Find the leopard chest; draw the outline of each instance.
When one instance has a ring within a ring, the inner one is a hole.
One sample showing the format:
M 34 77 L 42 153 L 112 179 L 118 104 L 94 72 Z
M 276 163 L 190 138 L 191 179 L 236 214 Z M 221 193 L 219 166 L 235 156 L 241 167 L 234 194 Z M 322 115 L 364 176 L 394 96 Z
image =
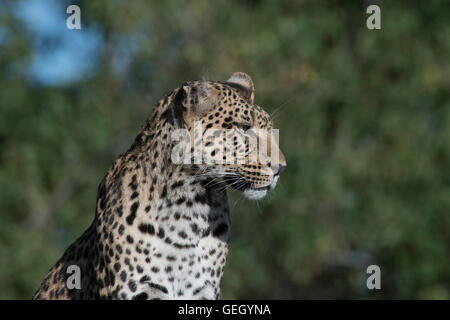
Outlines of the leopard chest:
M 115 295 L 122 299 L 217 299 L 220 295 L 220 284 L 228 251 L 229 225 L 228 207 L 223 205 L 212 208 L 206 205 L 194 206 L 191 210 L 186 209 L 182 210 L 178 207 L 167 208 L 151 216 L 152 218 L 141 217 L 137 218 L 134 224 L 126 229 L 122 238 L 117 239 L 121 244 L 123 253 L 118 262 L 113 265 L 116 275 Z

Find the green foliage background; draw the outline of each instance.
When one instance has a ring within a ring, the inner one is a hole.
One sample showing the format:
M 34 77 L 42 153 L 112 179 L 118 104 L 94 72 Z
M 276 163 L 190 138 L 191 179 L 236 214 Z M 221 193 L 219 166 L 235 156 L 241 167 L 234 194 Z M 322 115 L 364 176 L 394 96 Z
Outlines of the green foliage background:
M 448 1 L 151 1 L 73 1 L 82 8 L 82 31 L 94 27 L 101 31 L 103 42 L 95 68 L 80 81 L 67 86 L 43 86 L 33 83 L 24 72 L 11 72 L 11 66 L 21 66 L 30 61 L 33 38 L 12 12 L 12 3 L 3 2 L 0 12 L 0 26 L 14 35 L 0 46 L 0 299 L 29 299 L 48 270 L 71 242 L 87 228 L 93 218 L 97 185 L 115 158 L 126 150 L 159 99 L 184 81 L 197 79 L 224 80 L 234 71 L 244 71 L 252 76 L 256 89 L 256 102 L 270 113 L 281 107 L 276 113 L 276 127 L 280 129 L 280 143 L 289 164 L 277 188 L 266 200 L 255 202 L 243 199 L 239 193 L 230 193 L 232 244 L 222 286 L 223 298 L 301 299 L 306 298 L 403 298 L 450 299 L 450 293 L 450 62 L 450 7 Z M 123 42 L 138 41 L 129 67 L 119 76 L 112 68 L 113 60 Z M 366 287 L 366 267 L 371 264 L 380 265 L 382 274 L 382 290 L 369 291 Z M 381 8 L 382 30 L 366 29 L 366 6 L 377 3 Z

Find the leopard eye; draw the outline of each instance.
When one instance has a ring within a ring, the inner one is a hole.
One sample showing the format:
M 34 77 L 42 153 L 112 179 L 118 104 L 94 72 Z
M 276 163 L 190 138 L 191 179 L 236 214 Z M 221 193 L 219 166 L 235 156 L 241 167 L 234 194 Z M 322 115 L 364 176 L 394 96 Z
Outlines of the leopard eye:
M 249 130 L 251 127 L 251 125 L 243 123 L 234 123 L 236 127 L 245 131 Z

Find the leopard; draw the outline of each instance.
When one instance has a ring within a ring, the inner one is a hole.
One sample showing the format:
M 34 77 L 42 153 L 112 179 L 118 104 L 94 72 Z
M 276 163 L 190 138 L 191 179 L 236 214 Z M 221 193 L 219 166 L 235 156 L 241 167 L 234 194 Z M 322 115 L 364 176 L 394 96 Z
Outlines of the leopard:
M 250 139 L 236 139 L 253 130 L 268 131 L 274 129 L 270 115 L 254 102 L 255 92 L 253 81 L 248 74 L 235 71 L 227 81 L 198 80 L 185 82 L 160 100 L 127 151 L 116 159 L 98 186 L 95 213 L 92 223 L 82 235 L 72 243 L 47 274 L 31 299 L 60 300 L 140 300 L 179 299 L 188 300 L 221 298 L 220 288 L 230 245 L 230 212 L 227 196 L 228 190 L 236 190 L 249 199 L 261 199 L 274 189 L 282 171 L 286 168 L 286 160 L 273 136 L 269 137 L 270 150 L 277 156 L 263 161 L 250 161 Z M 200 154 L 209 156 L 215 161 L 197 160 L 191 153 L 200 147 Z M 180 132 L 192 139 L 180 147 L 181 142 L 173 137 Z M 241 161 L 229 161 L 228 155 L 236 156 L 238 148 Z M 174 150 L 181 151 L 183 161 L 179 161 Z M 234 139 L 226 139 L 229 131 L 235 132 Z M 219 152 L 220 146 L 229 151 L 226 156 Z M 215 130 L 211 136 L 203 135 L 209 130 Z M 256 134 L 256 140 L 266 139 Z

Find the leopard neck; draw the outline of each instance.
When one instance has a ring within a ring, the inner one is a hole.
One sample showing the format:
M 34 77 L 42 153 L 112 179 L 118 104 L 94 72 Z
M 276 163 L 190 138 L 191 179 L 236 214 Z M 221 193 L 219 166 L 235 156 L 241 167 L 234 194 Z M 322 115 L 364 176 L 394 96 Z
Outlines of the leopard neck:
M 126 201 L 130 200 L 130 210 L 136 214 L 126 217 L 128 225 L 137 217 L 143 218 L 152 217 L 155 227 L 159 225 L 184 223 L 182 218 L 199 227 L 196 231 L 197 240 L 211 232 L 221 223 L 222 229 L 224 221 L 229 226 L 229 213 L 225 188 L 221 183 L 211 183 L 211 178 L 196 175 L 194 169 L 174 164 L 171 160 L 171 154 L 173 146 L 171 139 L 171 133 L 174 127 L 166 121 L 161 121 L 152 125 L 148 124 L 136 138 L 134 143 L 126 155 L 128 165 L 123 183 L 124 195 Z M 228 242 L 228 233 L 224 231 L 223 237 Z

